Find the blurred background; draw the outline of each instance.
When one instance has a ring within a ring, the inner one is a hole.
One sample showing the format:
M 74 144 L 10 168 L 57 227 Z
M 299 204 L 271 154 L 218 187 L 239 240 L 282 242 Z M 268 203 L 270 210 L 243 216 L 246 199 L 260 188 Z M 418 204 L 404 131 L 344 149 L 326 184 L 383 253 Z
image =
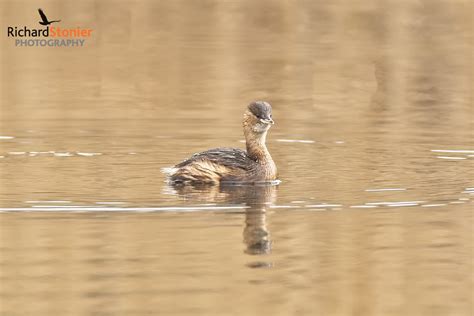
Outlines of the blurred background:
M 472 213 L 474 186 L 473 25 L 473 2 L 468 0 L 242 1 L 201 0 L 197 1 L 24 1 L 0 0 L 0 211 L 0 314 L 10 315 L 197 315 L 473 315 L 473 254 Z M 159 168 L 172 166 L 195 152 L 214 147 L 244 147 L 240 120 L 247 104 L 254 99 L 271 102 L 276 123 L 269 132 L 268 146 L 279 169 L 280 186 L 269 188 L 171 188 Z M 93 28 L 83 47 L 18 47 L 6 33 L 7 26 L 39 28 L 38 6 L 62 28 Z

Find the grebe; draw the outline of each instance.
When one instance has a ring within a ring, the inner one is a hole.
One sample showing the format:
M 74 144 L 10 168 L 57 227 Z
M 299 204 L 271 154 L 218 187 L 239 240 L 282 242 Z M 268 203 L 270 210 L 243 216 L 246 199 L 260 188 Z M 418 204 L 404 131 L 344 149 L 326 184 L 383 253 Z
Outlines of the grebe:
M 176 184 L 208 184 L 231 183 L 254 183 L 270 182 L 277 179 L 277 168 L 265 144 L 267 133 L 270 128 L 274 123 L 272 116 L 272 109 L 269 103 L 262 101 L 256 101 L 249 104 L 243 118 L 243 127 L 246 143 L 246 151 L 235 148 L 216 148 L 195 154 L 172 168 L 168 169 L 171 183 Z

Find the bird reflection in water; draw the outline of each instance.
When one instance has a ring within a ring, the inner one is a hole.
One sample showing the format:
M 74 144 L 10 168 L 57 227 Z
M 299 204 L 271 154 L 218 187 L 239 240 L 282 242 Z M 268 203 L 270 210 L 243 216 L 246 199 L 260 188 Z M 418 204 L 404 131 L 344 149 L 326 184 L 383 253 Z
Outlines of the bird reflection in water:
M 174 186 L 173 188 L 176 194 L 191 202 L 224 204 L 229 205 L 244 205 L 247 207 L 244 212 L 245 216 L 245 226 L 243 232 L 243 240 L 246 247 L 244 252 L 249 255 L 267 255 L 271 253 L 272 247 L 272 243 L 270 233 L 267 227 L 267 213 L 270 206 L 276 201 L 277 193 L 277 186 L 273 185 L 242 185 L 240 186 Z M 272 267 L 272 263 L 260 261 L 248 263 L 248 266 L 252 268 L 267 268 Z

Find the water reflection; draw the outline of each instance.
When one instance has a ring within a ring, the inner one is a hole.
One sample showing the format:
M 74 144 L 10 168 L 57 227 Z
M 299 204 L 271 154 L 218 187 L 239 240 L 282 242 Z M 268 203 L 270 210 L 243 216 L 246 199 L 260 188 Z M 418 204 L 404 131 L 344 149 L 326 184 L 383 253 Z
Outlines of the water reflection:
M 245 252 L 252 255 L 269 254 L 271 251 L 271 245 L 270 234 L 267 228 L 266 222 L 267 218 L 266 209 L 263 205 L 262 207 L 256 207 L 246 211 L 244 235 L 244 241 L 247 247 Z
M 174 186 L 170 185 L 173 190 L 164 190 L 168 192 L 173 192 L 190 203 L 213 203 L 237 205 L 244 205 L 248 207 L 245 210 L 245 226 L 243 232 L 243 238 L 246 248 L 244 252 L 250 255 L 265 255 L 271 253 L 272 245 L 269 231 L 267 227 L 267 217 L 269 206 L 276 202 L 277 194 L 277 186 L 273 185 L 262 185 L 252 186 L 248 185 L 236 186 Z M 258 262 L 249 264 L 252 267 L 268 267 L 272 264 Z

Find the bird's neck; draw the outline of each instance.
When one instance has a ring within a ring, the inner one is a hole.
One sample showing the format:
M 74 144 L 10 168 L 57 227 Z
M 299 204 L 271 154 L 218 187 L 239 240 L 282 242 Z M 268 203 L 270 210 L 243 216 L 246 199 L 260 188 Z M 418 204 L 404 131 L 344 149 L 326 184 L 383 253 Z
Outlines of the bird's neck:
M 266 146 L 266 140 L 267 132 L 259 133 L 255 133 L 249 130 L 245 130 L 246 146 L 247 153 L 250 158 L 261 164 L 268 164 L 273 163 L 272 158 Z

